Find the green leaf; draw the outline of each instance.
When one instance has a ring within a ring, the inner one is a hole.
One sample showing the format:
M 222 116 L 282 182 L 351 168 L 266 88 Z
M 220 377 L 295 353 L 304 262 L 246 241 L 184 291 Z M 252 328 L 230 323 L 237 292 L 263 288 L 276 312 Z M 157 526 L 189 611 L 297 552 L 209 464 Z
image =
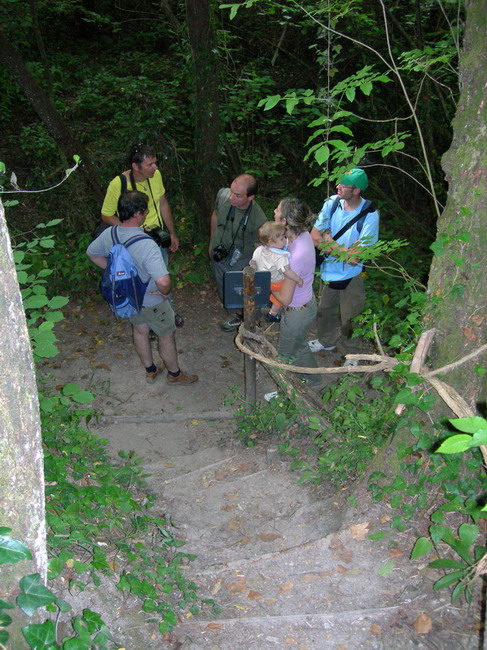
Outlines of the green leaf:
M 329 144 L 333 146 L 337 149 L 344 152 L 349 152 L 350 150 L 350 146 L 343 141 L 341 140 L 337 140 L 333 139 L 335 140 L 329 140 L 328 143 Z
M 429 539 L 425 537 L 421 537 L 417 539 L 410 556 L 411 559 L 415 559 L 422 556 L 427 554 L 433 549 L 433 545 Z
M 72 397 L 73 401 L 77 403 L 84 404 L 92 402 L 95 398 L 95 396 L 90 392 L 86 390 L 84 390 L 79 392 L 72 395 Z
M 435 525 L 429 526 L 429 532 L 434 545 L 437 546 L 439 541 L 443 539 L 450 530 L 445 526 Z
M 464 523 L 460 526 L 458 530 L 461 541 L 469 545 L 469 546 L 475 543 L 479 535 L 479 530 L 478 526 L 471 524 Z
M 387 561 L 382 567 L 379 568 L 377 572 L 379 576 L 384 577 L 388 577 L 392 572 L 394 568 L 394 562 L 391 560 Z
M 487 431 L 487 420 L 481 417 L 473 416 L 474 417 L 460 418 L 450 419 L 449 422 L 457 429 L 463 432 L 473 434 L 483 430 Z
M 353 102 L 354 101 L 356 92 L 355 93 L 355 88 L 347 88 L 347 91 L 346 89 L 345 94 L 347 98 L 350 102 Z
M 407 487 L 407 483 L 403 476 L 401 475 L 397 475 L 393 483 L 393 488 L 396 490 L 403 490 Z
M 64 642 L 62 646 L 63 650 L 90 650 L 90 648 L 95 647 L 91 643 L 87 644 L 79 638 L 71 638 L 73 639 L 68 639 Z
M 48 298 L 44 295 L 30 295 L 24 302 L 24 309 L 36 309 L 44 306 L 48 304 Z
M 467 589 L 467 585 L 463 582 L 459 582 L 456 586 L 452 592 L 451 597 L 451 603 L 454 604 L 461 596 L 463 592 Z
M 270 97 L 266 98 L 264 108 L 265 111 L 272 110 L 270 109 L 274 108 L 281 99 L 281 95 L 275 95 Z
M 51 358 L 55 356 L 59 353 L 59 349 L 54 345 L 50 343 L 46 342 L 42 342 L 38 344 L 36 342 L 34 346 L 34 351 L 37 356 L 44 358 Z
M 12 609 L 15 607 L 14 604 L 6 600 L 0 598 L 0 610 L 5 609 Z
M 39 240 L 39 245 L 43 248 L 47 248 L 51 249 L 54 248 L 55 243 L 53 239 L 49 238 L 43 238 Z
M 456 571 L 442 577 L 438 581 L 434 583 L 433 587 L 435 591 L 448 587 L 461 579 L 465 575 L 465 571 Z
M 4 535 L 0 535 L 0 564 L 13 564 L 25 559 L 32 559 L 32 555 L 26 545 L 19 541 Z M 6 528 L 2 528 L 1 531 L 9 531 L 10 529 Z
M 371 82 L 369 81 L 361 85 L 360 86 L 360 90 L 367 96 L 369 96 L 373 88 L 373 86 Z
M 394 403 L 399 404 L 416 404 L 418 400 L 418 396 L 412 392 L 409 388 L 403 388 L 397 393 L 394 399 Z
M 379 532 L 372 533 L 368 535 L 368 538 L 374 541 L 376 540 L 380 540 L 386 537 L 387 533 L 383 531 L 377 531 Z
M 64 316 L 62 312 L 58 311 L 49 311 L 45 314 L 44 318 L 48 321 L 54 323 L 59 323 L 59 321 L 64 320 Z
M 46 277 L 50 276 L 53 272 L 53 270 L 51 269 L 41 269 L 38 273 L 37 275 L 39 278 Z
M 40 650 L 43 648 L 48 648 L 55 647 L 56 639 L 56 632 L 54 622 L 50 620 L 48 620 L 41 624 L 32 624 L 22 628 L 22 633 L 29 644 L 30 647 L 36 650 Z
M 60 308 L 64 306 L 69 302 L 69 298 L 68 297 L 60 296 L 56 296 L 52 298 L 51 298 L 48 303 L 49 308 L 55 310 Z
M 475 446 L 487 445 L 487 430 L 483 430 L 477 432 L 473 434 L 472 441 L 472 447 Z
M 473 439 L 471 435 L 461 434 L 457 435 L 454 435 L 447 439 L 440 445 L 436 451 L 438 453 L 449 454 L 462 452 L 470 448 L 472 444 Z
M 329 147 L 327 145 L 323 145 L 316 150 L 314 155 L 316 160 L 319 164 L 323 164 L 324 163 L 328 160 L 330 153 Z
M 58 218 L 50 220 L 47 224 L 46 222 L 46 227 L 49 227 L 57 225 L 63 221 L 63 219 L 59 218 Z
M 344 133 L 353 137 L 353 133 L 348 127 L 341 125 L 334 125 L 328 130 L 331 132 L 339 132 Z
M 293 97 L 289 97 L 291 98 L 286 98 L 286 112 L 291 115 L 295 107 L 299 102 L 299 98 Z
M 33 574 L 24 577 L 20 580 L 19 585 L 22 590 L 16 600 L 18 605 L 27 616 L 32 616 L 36 609 L 47 605 L 56 601 L 56 596 L 47 588 L 40 583 L 40 574 Z

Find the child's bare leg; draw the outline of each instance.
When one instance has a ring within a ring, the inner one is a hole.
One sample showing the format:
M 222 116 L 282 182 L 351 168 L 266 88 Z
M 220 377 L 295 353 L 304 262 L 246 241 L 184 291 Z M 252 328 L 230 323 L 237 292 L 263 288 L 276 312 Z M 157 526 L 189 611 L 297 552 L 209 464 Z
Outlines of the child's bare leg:
M 295 272 L 290 269 L 289 269 L 284 272 L 285 277 L 295 282 L 300 287 L 304 286 L 303 285 L 303 281 L 300 276 L 298 276 Z
M 271 303 L 271 307 L 269 313 L 273 315 L 277 315 L 278 314 L 280 310 L 280 306 L 273 303 Z

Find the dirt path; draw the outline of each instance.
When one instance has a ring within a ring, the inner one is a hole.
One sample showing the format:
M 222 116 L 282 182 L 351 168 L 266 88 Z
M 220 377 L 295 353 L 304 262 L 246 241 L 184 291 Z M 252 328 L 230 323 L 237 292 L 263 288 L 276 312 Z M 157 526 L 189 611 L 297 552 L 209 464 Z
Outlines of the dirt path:
M 434 574 L 423 564 L 407 559 L 417 531 L 372 542 L 367 535 L 380 530 L 389 531 L 390 512 L 386 504 L 373 504 L 359 485 L 353 494 L 359 505 L 347 507 L 350 490 L 318 494 L 298 484 L 287 463 L 261 445 L 247 450 L 234 440 L 233 406 L 227 403 L 233 385 L 243 390 L 243 359 L 233 343 L 233 336 L 221 332 L 217 325 L 224 315 L 212 288 L 203 289 L 187 290 L 177 294 L 177 310 L 185 316 L 186 324 L 177 334 L 181 368 L 198 374 L 201 381 L 188 387 L 170 386 L 162 378 L 148 387 L 132 345 L 128 323 L 115 323 L 100 302 L 72 303 L 66 310 L 66 321 L 57 329 L 62 353 L 44 366 L 55 374 L 57 383 L 75 382 L 98 393 L 96 407 L 104 415 L 94 430 L 108 440 L 114 457 L 121 448 L 144 457 L 151 490 L 158 495 L 156 510 L 170 514 L 187 543 L 184 550 L 197 555 L 187 574 L 199 585 L 201 595 L 214 598 L 222 608 L 217 619 L 185 619 L 170 639 L 164 642 L 138 611 L 116 601 L 117 594 L 106 587 L 111 596 L 101 600 L 94 591 L 84 592 L 90 606 L 106 608 L 100 612 L 129 650 L 175 648 L 224 650 L 281 648 L 320 649 L 479 648 L 474 614 L 449 605 L 448 595 L 431 591 Z M 262 369 L 258 374 L 259 396 L 275 387 Z M 392 561 L 391 573 L 383 568 Z

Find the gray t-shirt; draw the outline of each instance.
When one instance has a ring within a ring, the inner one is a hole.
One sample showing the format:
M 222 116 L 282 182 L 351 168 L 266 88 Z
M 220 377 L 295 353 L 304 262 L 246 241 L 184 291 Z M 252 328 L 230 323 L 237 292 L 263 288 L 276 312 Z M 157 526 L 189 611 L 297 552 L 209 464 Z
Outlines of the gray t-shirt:
M 162 257 L 161 250 L 153 239 L 149 236 L 142 240 L 131 245 L 128 250 L 132 257 L 137 268 L 140 277 L 143 282 L 149 282 L 144 298 L 143 305 L 145 307 L 156 305 L 164 300 L 161 295 L 151 295 L 151 292 L 159 291 L 154 281 L 169 273 Z M 86 252 L 90 255 L 95 256 L 107 257 L 113 246 L 113 242 L 111 234 L 112 228 L 106 228 L 88 247 Z M 130 238 L 144 233 L 143 229 L 139 227 L 134 227 L 112 226 L 117 228 L 118 237 L 121 243 L 126 242 Z
M 233 219 L 227 219 L 231 207 L 230 198 L 230 188 L 223 188 L 219 190 L 215 201 L 214 209 L 217 213 L 217 223 L 211 239 L 213 249 L 220 244 L 224 245 L 229 252 L 233 245 L 241 251 L 243 257 L 251 257 L 255 249 L 254 245 L 258 240 L 257 231 L 267 220 L 263 211 L 254 199 L 250 205 L 248 212 L 248 217 L 247 226 L 244 232 L 243 225 L 246 210 L 235 208 L 233 212 Z

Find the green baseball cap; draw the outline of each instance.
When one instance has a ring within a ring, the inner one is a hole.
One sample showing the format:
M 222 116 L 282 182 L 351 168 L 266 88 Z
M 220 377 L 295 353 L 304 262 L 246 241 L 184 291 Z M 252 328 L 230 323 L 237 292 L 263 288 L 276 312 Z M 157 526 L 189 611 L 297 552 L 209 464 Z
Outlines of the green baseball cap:
M 367 188 L 369 184 L 367 175 L 364 170 L 358 168 L 354 168 L 349 171 L 347 171 L 339 182 L 340 184 L 354 186 L 359 188 L 364 192 Z

